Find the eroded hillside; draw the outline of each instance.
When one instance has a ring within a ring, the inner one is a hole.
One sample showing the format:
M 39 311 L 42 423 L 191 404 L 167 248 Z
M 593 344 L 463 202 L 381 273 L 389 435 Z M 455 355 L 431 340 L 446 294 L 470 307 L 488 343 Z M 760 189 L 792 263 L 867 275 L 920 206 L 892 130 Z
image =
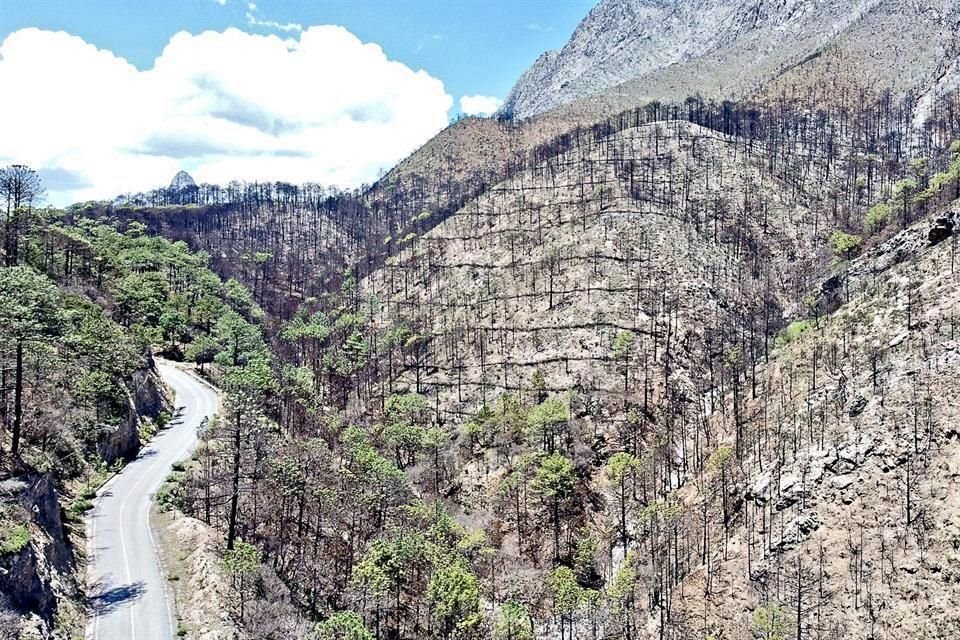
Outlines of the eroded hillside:
M 579 99 L 523 122 L 468 118 L 446 129 L 371 188 L 353 192 L 283 184 L 189 185 L 70 212 L 78 218 L 105 215 L 124 230 L 132 220 L 208 253 L 212 267 L 247 284 L 247 316 L 261 304 L 268 354 L 255 332 L 211 329 L 212 318 L 191 313 L 191 336 L 213 339 L 183 353 L 225 385 L 224 418 L 204 431 L 197 457 L 167 486 L 164 502 L 223 532 L 232 576 L 229 621 L 253 638 L 313 627 L 323 640 L 351 631 L 356 638 L 741 638 L 952 637 L 956 553 L 954 452 L 956 353 L 955 199 L 960 193 L 960 108 L 951 88 L 952 3 L 932 8 L 900 2 L 831 3 L 822 11 L 797 2 L 774 5 L 717 4 L 726 19 L 706 24 L 693 8 L 636 3 L 658 30 L 642 79 L 594 95 L 571 83 Z M 636 40 L 628 22 L 604 31 L 625 36 L 598 61 L 620 73 Z M 897 33 L 901 42 L 877 51 L 866 36 Z M 753 95 L 736 103 L 689 96 L 704 95 Z
M 937 211 L 956 192 L 955 174 L 923 177 L 937 187 L 901 211 L 872 207 L 856 152 L 813 163 L 803 185 L 786 178 L 814 156 L 802 150 L 780 166 L 744 140 L 688 123 L 662 121 L 583 140 L 570 151 L 497 185 L 421 238 L 406 236 L 408 245 L 360 287 L 372 300 L 372 321 L 394 340 L 382 365 L 393 394 L 423 393 L 437 409 L 432 420 L 459 445 L 445 459 L 409 461 L 408 474 L 430 493 L 444 488 L 464 522 L 487 531 L 507 569 L 500 595 L 542 607 L 551 600 L 547 566 L 570 562 L 585 599 L 598 583 L 612 600 L 602 614 L 590 604 L 572 606 L 553 621 L 580 637 L 708 634 L 739 639 L 764 630 L 798 637 L 887 637 L 898 628 L 923 637 L 950 637 L 956 624 L 949 607 L 932 595 L 919 616 L 896 604 L 918 595 L 917 571 L 929 571 L 928 594 L 951 589 L 952 577 L 938 583 L 943 566 L 957 561 L 948 523 L 931 520 L 930 498 L 952 504 L 951 446 L 955 404 L 950 393 L 934 402 L 929 388 L 949 387 L 955 372 L 956 286 L 952 216 Z M 570 460 L 579 481 L 554 522 L 528 500 L 539 493 L 540 465 L 558 454 Z M 924 220 L 856 258 L 861 237 L 840 231 L 853 223 L 878 233 L 893 215 Z M 876 193 L 902 192 L 908 185 L 890 182 Z M 516 563 L 544 567 L 530 574 Z M 584 545 L 594 551 L 584 566 Z
M 538 369 L 549 391 L 579 390 L 633 396 L 647 386 L 650 402 L 659 403 L 664 379 L 671 376 L 689 390 L 708 375 L 709 354 L 727 344 L 749 343 L 750 353 L 759 356 L 773 348 L 759 337 L 773 334 L 783 322 L 784 310 L 799 304 L 813 265 L 820 261 L 833 220 L 818 220 L 807 201 L 797 202 L 785 184 L 747 154 L 743 140 L 684 122 L 664 122 L 634 127 L 595 140 L 586 135 L 572 150 L 495 186 L 421 238 L 408 237 L 408 245 L 363 283 L 363 293 L 379 300 L 379 322 L 407 329 L 431 341 L 420 362 L 413 358 L 394 383 L 412 387 L 438 389 L 444 406 L 469 405 L 526 387 Z M 638 380 L 635 369 L 646 370 L 652 364 L 664 368 L 664 378 Z M 744 321 L 751 326 L 752 340 L 741 337 Z
M 790 637 L 896 637 L 951 638 L 960 633 L 955 601 L 960 559 L 957 524 L 958 454 L 956 378 L 960 373 L 956 309 L 960 308 L 955 235 L 946 241 L 938 231 L 957 219 L 955 206 L 947 216 L 925 220 L 838 268 L 821 290 L 826 297 L 836 296 L 840 305 L 835 311 L 794 324 L 782 337 L 782 345 L 761 372 L 756 393 L 733 399 L 724 412 L 712 418 L 718 441 L 701 475 L 680 499 L 691 510 L 717 519 L 712 532 L 691 517 L 676 523 L 682 532 L 692 528 L 720 539 L 712 551 L 700 553 L 702 564 L 682 582 L 687 598 L 682 615 L 716 637 L 742 637 L 745 625 Z M 649 572 L 651 565 L 638 557 L 638 566 Z
M 189 207 L 114 207 L 111 216 L 131 215 L 213 254 L 213 265 L 244 280 L 264 306 L 271 357 L 247 356 L 244 344 L 211 367 L 228 388 L 227 420 L 205 436 L 197 458 L 170 490 L 170 503 L 252 547 L 265 565 L 237 587 L 234 620 L 253 636 L 304 625 L 270 604 L 273 593 L 328 630 L 358 624 L 375 637 L 513 637 L 556 637 L 849 637 L 874 624 L 874 637 L 893 637 L 899 627 L 930 635 L 927 619 L 946 620 L 946 608 L 925 617 L 896 609 L 920 572 L 948 565 L 951 541 L 938 535 L 918 505 L 950 478 L 946 431 L 953 405 L 906 395 L 911 371 L 937 352 L 944 365 L 926 385 L 948 384 L 955 290 L 945 262 L 953 246 L 953 221 L 944 212 L 958 193 L 956 97 L 939 97 L 919 116 L 912 99 L 862 93 L 851 85 L 823 104 L 810 92 L 743 103 L 653 103 L 592 122 L 526 137 L 536 126 L 470 120 L 453 127 L 366 193 L 343 194 L 281 185 L 244 185 L 230 198 Z M 886 573 L 865 562 L 851 575 L 836 549 L 851 517 L 882 547 Z M 917 424 L 912 458 L 890 411 Z M 888 569 L 922 547 L 926 556 L 901 574 Z M 893 509 L 909 485 L 911 515 L 901 521 Z M 902 319 L 902 295 L 909 290 L 908 315 L 931 313 L 928 323 Z M 931 608 L 950 587 L 928 578 Z M 872 437 L 872 448 L 849 437 Z

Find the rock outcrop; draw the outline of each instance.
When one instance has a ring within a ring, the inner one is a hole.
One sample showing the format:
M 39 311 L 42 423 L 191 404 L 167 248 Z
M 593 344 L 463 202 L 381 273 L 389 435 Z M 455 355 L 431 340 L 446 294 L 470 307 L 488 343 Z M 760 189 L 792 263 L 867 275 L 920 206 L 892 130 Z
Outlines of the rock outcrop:
M 40 473 L 16 461 L 7 461 L 0 476 L 0 496 L 6 516 L 0 524 L 6 527 L 25 527 L 27 536 L 23 543 L 0 551 L 0 611 L 12 613 L 25 634 L 28 629 L 44 638 L 53 626 L 55 618 L 65 615 L 59 609 L 63 603 L 77 603 L 79 592 L 74 573 L 74 559 L 61 516 L 61 510 L 53 476 L 47 473 Z M 13 637 L 18 637 L 19 631 L 14 631 Z
M 163 387 L 151 359 L 146 368 L 135 371 L 127 383 L 128 399 L 128 412 L 123 421 L 101 434 L 97 442 L 97 452 L 102 460 L 109 464 L 121 459 L 129 459 L 136 455 L 140 448 L 139 429 L 143 417 L 156 418 L 161 411 L 169 409 L 169 402 L 162 391 Z
M 52 473 L 41 473 L 18 459 L 0 457 L 0 626 L 8 624 L 14 629 L 12 638 L 59 638 L 54 631 L 57 627 L 74 628 L 82 619 L 81 594 L 76 575 L 76 563 L 63 518 L 62 496 L 58 494 L 56 479 Z M 128 412 L 122 421 L 99 435 L 96 444 L 97 455 L 107 464 L 134 457 L 140 449 L 140 428 L 145 418 L 155 418 L 170 405 L 151 358 L 146 367 L 136 371 L 127 382 Z M 8 638 L 0 630 L 0 638 Z
M 611 93 L 613 88 L 631 99 L 680 99 L 696 94 L 718 98 L 740 98 L 798 67 L 814 64 L 828 50 L 841 49 L 853 59 L 844 62 L 864 67 L 865 76 L 883 73 L 887 83 L 903 90 L 915 89 L 921 97 L 927 89 L 951 84 L 943 77 L 956 71 L 951 55 L 958 15 L 958 2 L 920 3 L 903 0 L 782 0 L 774 3 L 761 0 L 603 0 L 585 17 L 562 50 L 544 53 L 516 83 L 500 111 L 500 116 L 518 119 L 528 118 L 601 92 Z M 904 51 L 898 46 L 883 46 L 889 36 L 903 42 Z M 888 76 L 893 61 L 900 73 L 896 79 Z
M 197 185 L 191 175 L 185 171 L 180 170 L 173 178 L 169 186 L 171 190 L 179 191 L 191 188 L 196 188 Z

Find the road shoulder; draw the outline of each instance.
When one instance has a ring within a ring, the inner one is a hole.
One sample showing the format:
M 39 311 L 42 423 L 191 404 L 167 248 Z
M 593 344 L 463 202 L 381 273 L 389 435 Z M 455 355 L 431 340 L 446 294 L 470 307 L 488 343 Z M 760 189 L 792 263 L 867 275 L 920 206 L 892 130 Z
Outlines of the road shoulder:
M 177 632 L 181 637 L 208 640 L 231 640 L 237 637 L 238 630 L 229 617 L 231 590 L 229 578 L 226 574 L 220 556 L 222 537 L 215 530 L 197 519 L 187 516 L 175 509 L 164 510 L 156 505 L 151 511 L 151 525 L 155 533 L 161 562 L 177 611 Z

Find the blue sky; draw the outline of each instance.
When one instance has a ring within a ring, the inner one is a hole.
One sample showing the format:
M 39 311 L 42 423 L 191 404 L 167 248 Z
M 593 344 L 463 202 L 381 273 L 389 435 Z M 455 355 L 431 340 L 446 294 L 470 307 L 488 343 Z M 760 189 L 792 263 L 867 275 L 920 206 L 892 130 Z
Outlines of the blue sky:
M 178 169 L 190 171 L 198 181 L 224 184 L 231 180 L 278 180 L 352 187 L 371 182 L 440 131 L 459 112 L 481 116 L 494 110 L 518 77 L 544 50 L 561 47 L 595 0 L 394 0 L 0 0 L 0 87 L 17 87 L 17 100 L 0 101 L 0 164 L 21 163 L 37 168 L 45 182 L 49 201 L 57 205 L 162 187 Z
M 561 47 L 581 20 L 595 4 L 593 0 L 256 0 L 255 16 L 260 20 L 307 25 L 340 24 L 364 41 L 378 43 L 389 57 L 416 69 L 422 68 L 443 81 L 449 93 L 456 98 L 469 93 L 504 98 L 515 80 L 544 50 Z M 215 0 L 4 0 L 0 20 L 0 40 L 16 29 L 31 27 L 66 31 L 130 61 L 141 70 L 148 69 L 174 33 L 184 30 L 192 33 L 236 27 L 256 33 L 278 32 L 268 27 L 249 24 L 247 1 L 228 0 L 222 5 Z

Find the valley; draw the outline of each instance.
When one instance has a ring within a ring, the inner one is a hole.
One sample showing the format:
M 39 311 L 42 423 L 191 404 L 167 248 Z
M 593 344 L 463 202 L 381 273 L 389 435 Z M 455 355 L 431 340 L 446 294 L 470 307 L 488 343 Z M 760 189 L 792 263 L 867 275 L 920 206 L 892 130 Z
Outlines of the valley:
M 95 639 L 116 637 L 173 639 L 177 633 L 163 569 L 149 519 L 153 496 L 169 474 L 172 466 L 187 458 L 195 445 L 197 428 L 215 415 L 218 400 L 214 392 L 199 381 L 169 364 L 161 364 L 158 368 L 163 379 L 174 391 L 175 413 L 167 428 L 138 453 L 138 457 L 102 487 L 88 519 L 88 538 L 91 549 L 90 558 L 93 609 L 86 636 Z
M 209 184 L 179 172 L 170 186 L 54 209 L 23 201 L 6 220 L 0 289 L 3 453 L 0 480 L 0 612 L 22 638 L 157 638 L 359 640 L 887 639 L 960 637 L 960 263 L 960 95 L 955 91 L 957 4 L 893 1 L 660 3 L 646 0 L 602 0 L 560 50 L 546 53 L 522 76 L 496 115 L 458 119 L 372 183 L 354 189 L 273 181 Z M 155 534 L 167 561 L 156 564 Z

